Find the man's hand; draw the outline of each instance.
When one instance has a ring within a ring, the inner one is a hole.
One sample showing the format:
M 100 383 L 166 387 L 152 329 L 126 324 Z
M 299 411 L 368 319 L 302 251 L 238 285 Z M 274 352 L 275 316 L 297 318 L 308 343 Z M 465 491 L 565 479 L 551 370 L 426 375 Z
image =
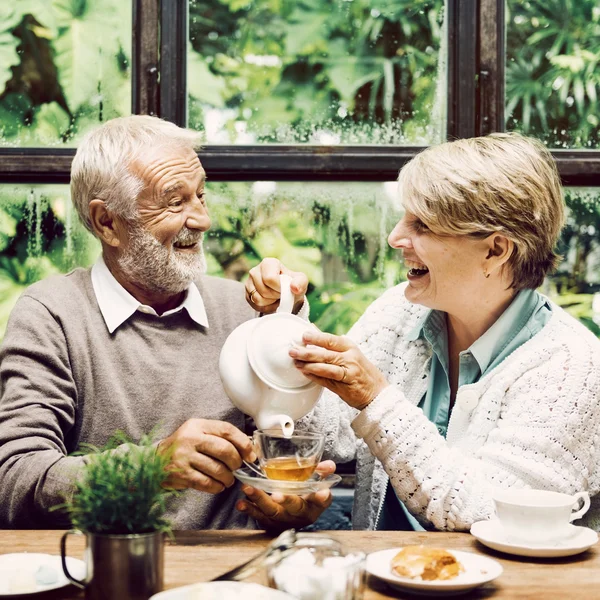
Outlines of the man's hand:
M 279 304 L 281 294 L 280 285 L 280 274 L 288 274 L 292 280 L 290 286 L 291 290 L 294 295 L 294 315 L 298 312 L 302 306 L 308 286 L 308 278 L 304 273 L 291 271 L 275 258 L 265 258 L 260 264 L 250 270 L 245 286 L 247 302 L 257 311 L 266 314 L 275 312 Z
M 189 419 L 170 436 L 159 443 L 157 449 L 159 453 L 170 452 L 170 463 L 166 468 L 171 473 L 164 486 L 173 489 L 183 489 L 190 488 L 214 494 L 218 493 L 235 483 L 232 471 L 241 467 L 243 459 L 253 463 L 256 459 L 250 438 L 237 428 L 229 423 L 215 420 Z
M 247 499 L 237 501 L 236 508 L 241 511 L 248 514 L 252 517 L 265 529 L 272 532 L 284 530 L 290 528 L 299 528 L 314 523 L 325 509 L 329 507 L 332 501 L 332 495 L 330 490 L 324 490 L 308 495 L 303 496 L 275 493 L 270 496 L 261 490 L 246 485 L 241 488 Z M 324 476 L 335 472 L 336 466 L 333 461 L 323 461 L 317 466 L 317 470 Z

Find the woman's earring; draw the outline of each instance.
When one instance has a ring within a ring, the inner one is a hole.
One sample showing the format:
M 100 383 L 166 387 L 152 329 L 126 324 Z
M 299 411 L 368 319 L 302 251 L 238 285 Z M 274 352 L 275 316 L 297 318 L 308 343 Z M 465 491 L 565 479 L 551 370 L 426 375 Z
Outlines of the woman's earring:
M 485 278 L 489 278 L 490 276 L 491 275 L 484 270 L 483 275 L 484 273 Z

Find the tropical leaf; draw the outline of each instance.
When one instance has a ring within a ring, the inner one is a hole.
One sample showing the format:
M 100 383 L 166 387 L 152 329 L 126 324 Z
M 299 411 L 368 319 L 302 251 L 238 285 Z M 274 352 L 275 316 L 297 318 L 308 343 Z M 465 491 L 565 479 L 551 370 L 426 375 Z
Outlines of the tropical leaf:
M 110 85 L 111 78 L 119 76 L 117 61 L 117 56 L 121 48 L 129 48 L 128 38 L 123 36 L 123 22 L 127 23 L 129 19 L 123 13 L 124 4 L 116 0 L 105 0 L 101 2 L 76 2 L 72 0 L 53 0 L 59 26 L 59 35 L 54 44 L 56 55 L 55 63 L 59 69 L 61 85 L 73 113 L 81 105 L 94 99 L 99 93 L 99 84 Z

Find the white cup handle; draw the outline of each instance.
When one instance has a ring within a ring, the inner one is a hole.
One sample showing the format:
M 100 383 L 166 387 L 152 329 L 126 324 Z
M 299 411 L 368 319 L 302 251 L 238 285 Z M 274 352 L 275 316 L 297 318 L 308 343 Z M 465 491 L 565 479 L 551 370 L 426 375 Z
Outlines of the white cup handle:
M 292 280 L 290 276 L 285 274 L 281 274 L 280 277 L 280 303 L 276 311 L 278 313 L 292 313 L 294 305 L 294 295 L 291 290 L 290 286 Z
M 578 493 L 573 496 L 574 502 L 574 506 L 578 503 L 580 499 L 583 500 L 583 506 L 577 511 L 572 513 L 570 517 L 571 522 L 582 517 L 586 513 L 590 507 L 590 500 L 589 493 L 584 491 Z

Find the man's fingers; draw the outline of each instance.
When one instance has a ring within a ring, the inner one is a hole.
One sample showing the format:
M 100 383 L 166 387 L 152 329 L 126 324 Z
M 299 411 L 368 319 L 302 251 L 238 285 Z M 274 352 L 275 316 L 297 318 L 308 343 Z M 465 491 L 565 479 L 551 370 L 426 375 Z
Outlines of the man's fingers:
M 236 508 L 241 512 L 247 514 L 261 524 L 267 528 L 272 525 L 270 518 L 265 515 L 255 506 L 251 502 L 245 501 L 238 501 L 236 504 Z
M 225 487 L 223 484 L 194 469 L 189 469 L 185 474 L 185 478 L 187 485 L 185 486 L 196 490 L 213 494 L 217 494 L 223 491 Z
M 250 503 L 254 504 L 261 512 L 265 516 L 271 518 L 275 517 L 281 510 L 279 506 L 269 495 L 262 491 L 252 487 L 244 486 L 241 491 L 249 498 Z
M 284 509 L 292 516 L 297 517 L 307 516 L 307 511 L 308 507 L 306 501 L 302 496 L 294 495 L 288 495 L 274 494 L 272 499 L 273 503 L 280 505 Z
M 317 472 L 323 475 L 327 475 L 332 474 L 336 472 L 336 463 L 331 460 L 326 460 L 319 463 L 316 468 Z
M 250 462 L 254 462 L 257 458 L 250 438 L 238 428 L 226 422 L 220 421 L 210 421 L 208 420 L 204 422 L 204 433 L 229 442 L 235 447 L 241 458 Z M 241 466 L 236 460 L 235 466 L 222 459 L 219 455 L 208 452 L 208 453 L 227 464 L 233 471 Z M 215 439 L 206 440 L 206 444 L 215 444 Z M 223 452 L 225 450 L 224 446 L 219 446 Z M 195 448 L 199 449 L 198 444 Z
M 194 456 L 190 457 L 189 464 L 195 470 L 218 482 L 222 483 L 224 487 L 229 487 L 234 484 L 235 480 L 230 469 L 227 465 L 204 454 L 197 454 Z

